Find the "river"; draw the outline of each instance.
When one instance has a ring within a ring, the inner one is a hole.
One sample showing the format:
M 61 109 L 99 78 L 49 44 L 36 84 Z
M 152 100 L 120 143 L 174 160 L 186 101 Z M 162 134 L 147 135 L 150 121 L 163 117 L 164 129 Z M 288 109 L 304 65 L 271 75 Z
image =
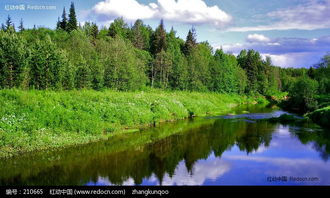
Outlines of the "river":
M 330 133 L 313 124 L 289 125 L 274 123 L 258 119 L 279 116 L 285 112 L 273 107 L 248 106 L 235 109 L 226 116 L 197 118 L 162 124 L 154 128 L 146 129 L 137 132 L 115 136 L 106 141 L 59 150 L 52 151 L 31 153 L 0 161 L 0 185 L 158 185 L 330 185 Z

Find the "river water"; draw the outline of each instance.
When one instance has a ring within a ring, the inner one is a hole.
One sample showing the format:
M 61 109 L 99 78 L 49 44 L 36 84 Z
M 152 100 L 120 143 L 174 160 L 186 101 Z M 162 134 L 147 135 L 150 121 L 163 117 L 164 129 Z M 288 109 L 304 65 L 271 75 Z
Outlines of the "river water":
M 0 161 L 0 185 L 330 185 L 330 132 L 320 128 L 314 124 L 288 125 L 273 123 L 259 119 L 279 116 L 285 112 L 275 108 L 267 107 L 252 106 L 238 108 L 226 116 L 198 118 L 163 124 L 154 128 L 142 130 L 134 133 L 115 136 L 106 141 L 91 144 L 62 150 L 32 153 L 9 159 Z

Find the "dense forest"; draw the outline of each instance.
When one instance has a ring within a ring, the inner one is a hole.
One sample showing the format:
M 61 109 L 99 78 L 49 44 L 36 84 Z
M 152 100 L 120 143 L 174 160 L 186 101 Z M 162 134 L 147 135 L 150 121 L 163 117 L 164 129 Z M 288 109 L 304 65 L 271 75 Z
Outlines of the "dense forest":
M 121 18 L 116 18 L 109 28 L 99 27 L 94 23 L 78 24 L 73 2 L 67 15 L 65 8 L 62 15 L 57 22 L 56 29 L 41 28 L 25 29 L 22 18 L 17 29 L 9 16 L 0 31 L 0 87 L 3 89 L 18 88 L 22 89 L 55 90 L 88 89 L 100 90 L 105 89 L 124 91 L 144 90 L 150 88 L 156 88 L 170 90 L 180 90 L 257 95 L 271 96 L 281 92 L 288 92 L 290 100 L 286 103 L 293 109 L 299 109 L 306 112 L 330 105 L 327 95 L 330 91 L 330 55 L 326 55 L 319 63 L 307 69 L 281 68 L 273 65 L 270 57 L 263 59 L 258 51 L 251 50 L 242 50 L 238 56 L 225 52 L 221 49 L 214 50 L 208 42 L 197 42 L 195 28 L 190 29 L 185 40 L 177 37 L 174 28 L 166 32 L 163 20 L 154 31 L 150 26 L 144 24 L 142 20 L 137 20 L 131 27 Z

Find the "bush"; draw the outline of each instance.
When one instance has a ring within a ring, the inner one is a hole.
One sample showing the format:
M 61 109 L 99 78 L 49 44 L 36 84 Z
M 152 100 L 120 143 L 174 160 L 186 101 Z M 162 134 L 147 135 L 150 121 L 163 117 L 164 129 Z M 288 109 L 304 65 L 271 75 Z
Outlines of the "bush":
M 317 93 L 318 89 L 318 82 L 307 77 L 302 77 L 295 83 L 289 92 L 289 99 L 286 105 L 291 109 L 300 112 L 309 112 L 314 110 L 317 109 L 318 105 L 317 101 L 315 97 Z

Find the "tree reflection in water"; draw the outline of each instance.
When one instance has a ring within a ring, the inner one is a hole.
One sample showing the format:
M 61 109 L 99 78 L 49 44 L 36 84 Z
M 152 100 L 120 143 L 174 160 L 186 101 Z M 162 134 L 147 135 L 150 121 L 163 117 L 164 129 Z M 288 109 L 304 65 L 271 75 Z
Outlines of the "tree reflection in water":
M 184 163 L 187 171 L 187 176 L 202 173 L 197 171 L 208 166 L 195 163 L 207 159 L 211 156 L 215 158 L 214 164 L 218 167 L 222 166 L 223 170 L 218 170 L 216 174 L 222 174 L 229 169 L 229 165 L 222 162 L 221 157 L 224 152 L 230 150 L 234 145 L 249 155 L 262 147 L 268 148 L 272 140 L 272 134 L 279 125 L 265 121 L 250 122 L 236 121 L 225 119 L 196 119 L 170 123 L 138 133 L 126 134 L 114 137 L 108 141 L 57 151 L 29 154 L 0 162 L 0 185 L 84 185 L 88 183 L 98 183 L 101 178 L 106 178 L 110 184 L 121 185 L 128 181 L 134 182 L 134 184 L 142 184 L 144 180 L 154 178 L 161 184 L 168 178 L 174 178 L 180 164 Z M 329 148 L 330 139 L 329 134 L 322 131 L 316 132 L 309 132 L 302 127 L 296 128 L 291 131 L 299 138 L 301 142 L 306 144 L 310 142 L 314 142 L 314 149 L 318 151 L 324 160 L 328 160 L 330 152 Z

